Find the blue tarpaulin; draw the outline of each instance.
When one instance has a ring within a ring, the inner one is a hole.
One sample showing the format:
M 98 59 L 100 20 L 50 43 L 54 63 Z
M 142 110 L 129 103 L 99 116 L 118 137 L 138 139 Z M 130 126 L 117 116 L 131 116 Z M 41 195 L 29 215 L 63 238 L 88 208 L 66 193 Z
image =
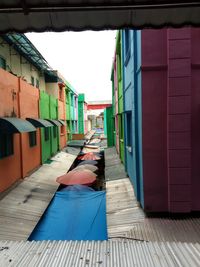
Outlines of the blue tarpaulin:
M 67 191 L 61 191 L 56 193 L 51 203 L 45 213 L 32 233 L 29 238 L 29 240 L 98 240 L 107 240 L 106 208 L 106 196 L 105 191 L 77 190 L 71 190 Z

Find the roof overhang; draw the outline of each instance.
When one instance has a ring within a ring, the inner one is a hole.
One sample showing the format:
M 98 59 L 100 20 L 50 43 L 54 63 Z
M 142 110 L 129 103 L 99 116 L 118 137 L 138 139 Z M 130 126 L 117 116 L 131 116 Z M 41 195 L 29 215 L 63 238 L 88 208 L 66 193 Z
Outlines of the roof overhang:
M 0 31 L 1 33 L 13 31 L 21 32 L 34 31 L 40 32 L 45 31 L 56 31 L 73 30 L 77 31 L 91 29 L 95 30 L 110 29 L 117 29 L 129 27 L 133 28 L 156 27 L 173 26 L 178 27 L 186 25 L 200 26 L 200 2 L 196 0 L 191 1 L 181 0 L 110 0 L 78 0 L 74 1 L 64 0 L 50 0 L 42 1 L 28 0 L 24 1 L 20 0 L 2 0 L 0 4 Z
M 4 117 L 2 118 L 0 118 L 0 132 L 3 133 L 18 133 L 29 132 L 36 131 L 36 129 L 31 123 L 26 120 L 20 119 L 21 118 L 17 118 L 11 117 L 13 118 Z
M 45 119 L 48 121 L 54 126 L 61 126 L 62 125 L 60 121 L 59 120 L 49 119 Z
M 26 120 L 30 122 L 32 124 L 37 128 L 43 128 L 55 126 L 47 120 L 43 119 L 35 118 L 26 118 Z
M 58 120 L 64 127 L 66 124 L 64 120 L 58 119 Z

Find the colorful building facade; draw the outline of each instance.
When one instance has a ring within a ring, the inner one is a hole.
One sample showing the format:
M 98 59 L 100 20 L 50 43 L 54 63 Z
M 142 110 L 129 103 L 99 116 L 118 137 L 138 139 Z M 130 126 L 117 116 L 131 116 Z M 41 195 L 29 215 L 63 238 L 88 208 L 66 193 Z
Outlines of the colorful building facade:
M 114 61 L 112 70 L 111 79 L 114 93 L 113 98 L 114 111 L 115 121 L 116 148 L 122 162 L 124 162 L 125 151 L 124 148 L 124 116 L 123 89 L 123 77 L 122 58 L 123 54 L 122 53 L 122 35 L 121 31 L 117 31 L 116 42 L 116 49 L 114 57 Z
M 67 142 L 67 135 L 66 122 L 71 113 L 74 126 L 73 131 L 78 132 L 78 98 L 77 93 L 73 92 L 73 98 L 70 94 L 70 99 L 73 99 L 73 103 L 70 102 L 70 111 L 67 104 L 69 100 L 66 90 L 66 85 L 59 73 L 53 70 L 42 56 L 27 38 L 24 34 L 7 34 L 0 37 L 1 44 L 0 51 L 0 99 L 2 99 L 0 107 L 0 193 L 6 190 L 14 183 L 28 175 L 45 162 L 61 149 L 65 147 Z
M 69 141 L 73 139 L 72 138 L 73 134 L 77 134 L 78 132 L 78 95 L 72 85 L 67 81 L 65 81 L 66 102 L 66 114 L 67 132 L 67 136 Z
M 88 131 L 88 126 L 87 109 L 87 103 L 85 101 L 85 95 L 83 94 L 79 94 L 78 99 L 78 126 L 79 134 L 86 134 Z
M 200 184 L 199 176 L 200 168 L 198 163 L 199 153 L 199 124 L 198 107 L 200 103 L 198 88 L 200 73 L 199 63 L 200 59 L 198 45 L 200 41 L 200 29 L 185 28 L 181 29 L 143 30 L 142 31 L 122 30 L 123 94 L 125 161 L 125 168 L 133 184 L 136 196 L 146 212 L 188 212 L 200 210 L 200 198 L 198 192 Z M 115 59 L 113 69 L 115 74 L 117 65 Z M 115 100 L 114 107 L 120 109 Z M 120 79 L 114 75 L 114 81 Z M 115 116 L 120 112 L 115 109 Z M 115 126 L 119 127 L 119 120 Z

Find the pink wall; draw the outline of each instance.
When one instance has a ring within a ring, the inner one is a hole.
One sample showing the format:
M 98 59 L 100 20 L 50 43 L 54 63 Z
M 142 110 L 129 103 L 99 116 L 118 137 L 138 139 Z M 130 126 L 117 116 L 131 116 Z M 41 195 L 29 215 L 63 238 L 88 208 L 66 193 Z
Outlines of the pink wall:
M 143 144 L 143 159 L 144 201 L 145 209 L 151 211 L 189 212 L 195 210 L 200 210 L 200 196 L 199 192 L 200 184 L 200 166 L 199 162 L 200 154 L 200 125 L 199 121 L 200 115 L 200 94 L 199 90 L 200 78 L 200 53 L 199 49 L 200 37 L 200 29 L 183 28 L 181 29 L 146 30 L 142 31 L 142 102 L 143 112 L 142 116 Z
M 144 30 L 142 33 L 142 118 L 143 148 L 143 168 L 144 190 L 144 200 L 145 210 L 150 211 L 156 211 L 167 210 L 167 150 L 166 146 L 167 130 L 167 66 L 167 43 L 166 30 Z

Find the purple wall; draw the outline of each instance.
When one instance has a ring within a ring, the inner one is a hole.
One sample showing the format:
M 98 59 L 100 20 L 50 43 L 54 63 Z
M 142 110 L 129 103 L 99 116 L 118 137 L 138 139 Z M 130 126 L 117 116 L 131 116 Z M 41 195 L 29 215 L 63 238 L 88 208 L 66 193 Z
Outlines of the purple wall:
M 144 206 L 146 211 L 190 212 L 192 210 L 200 210 L 200 195 L 198 191 L 200 187 L 200 51 L 199 47 L 200 39 L 200 29 L 182 28 L 184 29 L 142 30 L 142 108 L 143 112 L 142 119 L 143 143 L 143 169 L 144 191 Z

